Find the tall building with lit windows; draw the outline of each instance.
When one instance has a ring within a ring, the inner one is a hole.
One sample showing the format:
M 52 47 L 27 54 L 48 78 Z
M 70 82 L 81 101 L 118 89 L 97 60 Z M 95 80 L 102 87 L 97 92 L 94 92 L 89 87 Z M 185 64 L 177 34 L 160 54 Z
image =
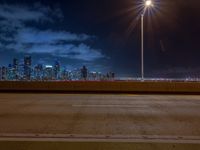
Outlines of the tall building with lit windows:
M 14 80 L 18 80 L 19 78 L 19 63 L 18 59 L 14 58 L 13 61 L 13 78 Z
M 9 63 L 7 70 L 7 80 L 13 80 L 14 78 L 14 71 L 12 70 L 14 70 L 11 63 L 10 65 Z
M 41 64 L 37 64 L 34 68 L 34 79 L 37 80 L 42 80 L 43 78 L 43 65 Z
M 57 80 L 60 78 L 60 63 L 57 61 L 55 61 L 54 68 L 53 67 L 54 75 L 54 79 Z
M 7 67 L 3 66 L 2 69 L 2 80 L 7 80 L 7 75 L 8 71 Z
M 31 67 L 32 61 L 31 56 L 25 56 L 24 59 L 24 79 L 27 80 L 31 80 L 31 70 L 32 72 Z
M 44 80 L 53 80 L 53 66 L 49 65 L 46 65 L 44 69 L 44 77 L 43 75 Z

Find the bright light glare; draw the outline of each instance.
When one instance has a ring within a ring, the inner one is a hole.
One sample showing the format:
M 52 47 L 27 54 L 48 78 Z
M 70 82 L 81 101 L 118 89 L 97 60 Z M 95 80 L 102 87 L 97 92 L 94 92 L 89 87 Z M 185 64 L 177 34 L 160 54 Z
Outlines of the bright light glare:
M 146 8 L 147 7 L 152 6 L 152 1 L 150 0 L 146 0 L 145 3 Z

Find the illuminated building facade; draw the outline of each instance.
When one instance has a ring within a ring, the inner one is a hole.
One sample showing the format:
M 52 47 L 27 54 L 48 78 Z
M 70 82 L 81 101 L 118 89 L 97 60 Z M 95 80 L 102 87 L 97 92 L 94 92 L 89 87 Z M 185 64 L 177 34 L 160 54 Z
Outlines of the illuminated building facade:
M 114 76 L 110 73 L 107 74 L 107 76 L 102 74 L 101 72 L 89 71 L 85 65 L 81 68 L 75 68 L 71 70 L 67 70 L 66 67 L 61 66 L 59 61 L 55 61 L 53 65 L 38 64 L 33 67 L 32 66 L 32 60 L 31 56 L 25 56 L 23 60 L 19 62 L 19 59 L 15 58 L 13 60 L 12 64 L 9 64 L 8 67 L 2 66 L 0 68 L 0 80 L 5 81 L 54 81 L 58 81 L 56 80 L 63 81 L 67 81 L 88 80 L 92 80 L 90 81 L 97 80 L 110 80 L 114 79 Z
M 32 64 L 31 56 L 25 56 L 24 59 L 24 79 L 26 80 L 30 80 L 31 78 L 31 62 Z

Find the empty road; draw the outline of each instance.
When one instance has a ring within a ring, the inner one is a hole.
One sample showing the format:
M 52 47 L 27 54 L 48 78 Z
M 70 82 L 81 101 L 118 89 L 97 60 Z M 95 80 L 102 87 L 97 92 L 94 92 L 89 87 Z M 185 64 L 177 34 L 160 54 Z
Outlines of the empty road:
M 170 149 L 175 150 L 200 150 L 200 96 L 196 95 L 136 95 L 88 94 L 28 94 L 0 93 L 0 149 L 14 150 L 42 150 L 46 149 L 51 150 L 57 149 L 60 150 L 64 149 L 83 150 L 93 149 L 110 150 L 130 150 L 134 149 L 145 150 L 166 150 Z
M 126 141 L 141 141 L 145 140 L 154 141 L 170 141 L 189 142 L 200 143 L 200 96 L 184 95 L 103 95 L 88 95 L 82 94 L 78 95 L 72 94 L 6 94 L 0 93 L 0 138 L 4 139 L 15 138 L 23 139 L 24 138 L 46 138 L 62 140 L 68 139 L 69 140 L 93 140 L 95 141 L 107 139 L 115 141 L 115 140 Z

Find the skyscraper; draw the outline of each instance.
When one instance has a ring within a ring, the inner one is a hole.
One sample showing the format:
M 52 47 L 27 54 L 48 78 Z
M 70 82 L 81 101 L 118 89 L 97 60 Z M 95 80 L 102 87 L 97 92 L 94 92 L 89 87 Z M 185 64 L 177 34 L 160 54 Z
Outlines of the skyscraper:
M 43 65 L 41 64 L 37 64 L 34 68 L 34 79 L 37 80 L 42 80 L 43 78 Z
M 14 80 L 18 80 L 19 76 L 19 63 L 18 59 L 14 58 L 13 61 L 13 78 Z
M 7 80 L 7 75 L 8 69 L 7 68 L 3 66 L 2 69 L 2 80 Z
M 18 62 L 19 64 L 18 59 L 14 58 L 13 61 L 13 68 L 18 69 Z
M 84 65 L 82 69 L 81 68 L 81 73 L 82 79 L 86 80 L 87 79 L 87 75 L 88 71 L 86 67 Z
M 7 80 L 13 80 L 14 76 L 14 74 L 12 64 L 9 64 L 7 70 Z
M 59 79 L 60 77 L 60 63 L 57 61 L 55 61 L 54 68 L 54 79 Z
M 44 80 L 52 80 L 53 78 L 53 66 L 49 65 L 46 65 L 44 69 Z
M 32 61 L 31 56 L 25 56 L 24 59 L 24 79 L 27 80 L 31 80 L 31 65 Z

